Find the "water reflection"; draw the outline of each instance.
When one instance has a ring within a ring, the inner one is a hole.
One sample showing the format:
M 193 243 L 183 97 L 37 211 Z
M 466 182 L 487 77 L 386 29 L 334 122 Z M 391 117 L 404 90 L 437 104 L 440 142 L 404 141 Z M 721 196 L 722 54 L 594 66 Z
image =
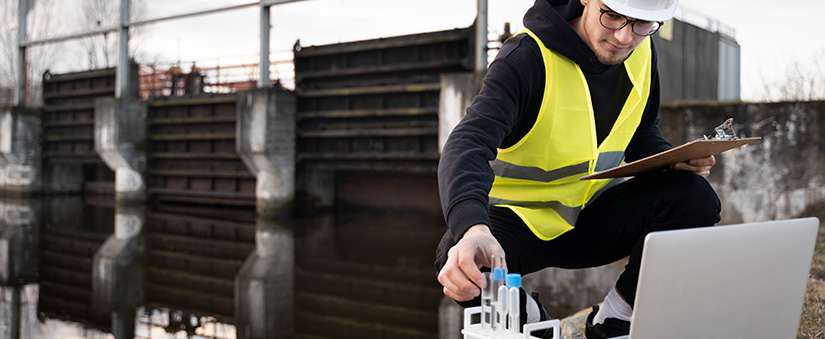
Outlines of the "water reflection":
M 39 265 L 37 254 L 39 235 L 38 229 L 40 209 L 39 204 L 31 204 L 26 201 L 8 199 L 8 201 L 0 201 L 0 287 L 0 319 L 4 320 L 4 326 L 0 327 L 0 334 L 5 338 L 20 338 L 20 325 L 24 318 L 31 317 L 33 311 L 30 285 L 36 278 Z
M 444 229 L 439 215 L 358 212 L 323 215 L 285 222 L 256 218 L 254 211 L 172 206 L 115 206 L 105 201 L 93 201 L 76 195 L 30 199 L 0 199 L 0 284 L 0 338 L 299 338 L 316 337 L 339 338 L 432 338 L 438 336 L 438 303 L 442 297 L 432 270 L 432 253 Z

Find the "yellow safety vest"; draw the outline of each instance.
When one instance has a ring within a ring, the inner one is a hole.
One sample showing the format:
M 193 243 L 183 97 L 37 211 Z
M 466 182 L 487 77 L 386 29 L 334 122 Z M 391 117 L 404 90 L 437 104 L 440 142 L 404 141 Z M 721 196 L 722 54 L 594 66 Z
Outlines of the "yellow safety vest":
M 625 150 L 638 127 L 648 99 L 651 83 L 652 57 L 650 39 L 646 39 L 623 64 L 633 87 L 611 131 L 599 146 L 597 140 L 594 115 L 588 84 L 579 66 L 564 56 L 547 48 L 533 32 L 526 30 L 527 34 L 537 41 L 543 57 L 546 74 L 546 82 L 541 106 L 534 126 L 523 138 L 514 145 L 505 149 L 498 149 L 498 156 L 491 164 L 495 174 L 495 179 L 489 196 L 491 205 L 507 207 L 514 211 L 540 239 L 551 240 L 570 230 L 574 227 L 580 211 L 601 193 L 622 181 L 607 179 L 579 181 L 579 177 L 618 166 L 623 162 Z

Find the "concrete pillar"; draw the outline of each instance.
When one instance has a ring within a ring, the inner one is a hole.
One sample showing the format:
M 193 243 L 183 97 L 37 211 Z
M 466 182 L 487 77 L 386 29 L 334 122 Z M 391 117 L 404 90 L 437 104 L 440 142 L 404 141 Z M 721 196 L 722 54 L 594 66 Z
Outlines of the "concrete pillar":
M 0 287 L 0 293 L 2 293 L 7 300 L 8 306 L 4 305 L 2 306 L 7 307 L 8 320 L 8 324 L 4 324 L 4 331 L 0 332 L 0 334 L 5 334 L 4 338 L 13 339 L 17 339 L 21 338 L 20 334 L 22 326 L 21 321 L 22 309 L 21 298 L 22 288 L 18 284 L 6 287 Z
M 17 199 L 5 198 L 0 201 L 0 285 L 22 285 L 29 281 L 34 281 L 39 265 L 38 255 L 39 247 L 40 213 L 40 201 L 33 199 Z
M 237 334 L 237 338 L 283 338 L 292 337 L 294 330 L 294 297 L 295 255 L 293 230 L 287 225 L 270 219 L 258 218 L 256 225 L 256 249 L 245 261 L 235 278 L 235 313 Z
M 40 200 L 4 198 L 0 202 L 0 287 L 0 291 L 9 298 L 8 303 L 3 307 L 8 317 L 4 319 L 4 330 L 0 332 L 5 334 L 7 338 L 16 339 L 21 337 L 23 306 L 21 302 L 21 294 L 27 283 L 36 281 L 36 276 L 39 266 L 38 254 L 39 250 L 40 210 Z
M 295 192 L 295 142 L 296 106 L 294 94 L 278 88 L 264 88 L 239 93 L 237 104 L 237 125 L 236 150 L 247 167 L 257 176 L 256 189 L 256 208 L 258 215 L 266 218 L 285 219 L 292 215 Z
M 145 144 L 147 107 L 143 101 L 131 98 L 125 98 L 117 99 L 111 97 L 96 99 L 95 104 L 95 150 L 111 170 L 115 171 L 115 188 L 116 200 L 118 204 L 143 202 L 145 199 L 146 185 L 142 174 L 145 170 L 146 164 Z
M 39 140 L 41 131 L 40 118 L 37 111 L 25 109 L 3 109 L 0 113 L 0 159 L 1 174 L 0 185 L 0 191 L 12 192 L 24 196 L 40 193 L 41 188 L 41 149 Z
M 115 338 L 133 338 L 135 329 L 135 308 L 142 304 L 144 299 L 142 258 L 144 253 L 144 240 L 141 234 L 145 223 L 145 207 L 140 205 L 117 205 L 115 212 L 115 232 L 104 243 L 94 256 L 92 270 L 92 302 L 95 309 L 111 313 L 113 334 Z
M 6 184 L 6 169 L 7 163 L 5 159 L 2 155 L 2 153 L 0 153 L 0 192 L 4 192 Z M 2 130 L 0 130 L 0 139 L 2 139 Z
M 446 296 L 443 296 L 439 304 L 439 339 L 449 339 L 462 338 L 461 331 L 463 327 L 464 309 L 451 298 Z
M 438 138 L 439 152 L 441 151 L 449 135 L 465 114 L 465 110 L 470 104 L 475 96 L 479 93 L 484 75 L 483 73 L 452 73 L 450 74 L 442 74 L 440 79 L 441 89 L 439 99 L 439 133 Z

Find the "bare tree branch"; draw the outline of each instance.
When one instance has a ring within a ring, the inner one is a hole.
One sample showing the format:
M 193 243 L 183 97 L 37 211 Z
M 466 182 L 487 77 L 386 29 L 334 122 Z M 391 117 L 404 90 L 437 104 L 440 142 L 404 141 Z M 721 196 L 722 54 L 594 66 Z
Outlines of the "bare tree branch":
M 800 101 L 825 100 L 825 64 L 822 60 L 825 56 L 825 50 L 819 50 L 810 56 L 798 55 L 794 58 L 788 59 L 788 62 L 777 67 L 778 73 L 772 78 L 765 78 L 760 70 L 760 74 L 763 84 L 763 90 L 762 97 L 769 101 Z
M 4 61 L 0 66 L 0 87 L 13 88 L 17 87 L 17 57 L 18 45 L 17 0 L 0 0 L 0 32 L 0 47 L 0 60 Z M 29 95 L 29 104 L 35 105 L 40 103 L 40 96 L 41 76 L 46 70 L 55 65 L 64 46 L 60 44 L 49 44 L 49 45 L 30 48 L 27 54 L 27 91 Z M 30 39 L 56 35 L 63 26 L 62 8 L 63 2 L 50 0 L 38 0 L 29 14 L 27 34 Z
M 80 47 L 90 69 L 114 67 L 117 61 L 118 39 L 116 34 L 108 33 L 85 38 L 81 40 Z M 86 0 L 81 4 L 82 16 L 79 21 L 85 23 L 84 29 L 92 29 L 117 26 L 120 20 L 120 2 L 108 0 Z M 145 19 L 148 11 L 145 1 L 141 0 L 131 0 L 130 14 L 132 22 Z M 131 51 L 132 55 L 138 54 L 139 45 L 134 43 L 144 33 L 144 27 L 132 27 L 130 31 L 130 39 L 133 43 L 129 45 L 134 47 Z

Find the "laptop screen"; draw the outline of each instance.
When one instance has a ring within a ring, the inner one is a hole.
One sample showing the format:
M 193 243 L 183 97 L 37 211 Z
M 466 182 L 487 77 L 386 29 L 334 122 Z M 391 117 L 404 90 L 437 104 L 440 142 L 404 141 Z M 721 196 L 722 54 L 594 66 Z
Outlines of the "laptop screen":
M 795 338 L 799 324 L 819 223 L 817 218 L 798 219 L 701 228 L 651 233 L 646 237 L 630 334 L 630 339 L 692 338 Z

